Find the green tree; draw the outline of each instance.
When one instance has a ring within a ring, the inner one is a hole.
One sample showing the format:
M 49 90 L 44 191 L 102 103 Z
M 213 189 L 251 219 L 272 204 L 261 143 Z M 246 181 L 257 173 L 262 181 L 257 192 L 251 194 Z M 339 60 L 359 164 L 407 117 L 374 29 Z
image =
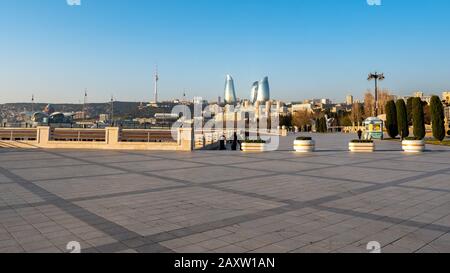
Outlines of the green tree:
M 324 116 L 322 119 L 323 133 L 327 133 L 328 131 L 327 124 L 327 120 Z
M 412 116 L 414 132 L 414 136 L 418 139 L 424 139 L 426 133 L 425 130 L 424 112 L 422 100 L 419 98 L 414 98 L 412 102 Z
M 431 103 L 430 107 L 432 119 L 432 123 L 433 133 L 434 138 L 442 142 L 444 140 L 445 136 L 445 121 L 443 104 L 438 96 L 433 96 L 431 99 Z
M 412 125 L 412 119 L 413 103 L 414 97 L 409 97 L 407 100 L 407 105 L 406 103 L 407 111 L 407 116 L 408 124 L 411 125 Z
M 319 117 L 317 126 L 317 130 L 319 133 L 323 133 L 323 120 L 324 119 L 320 118 Z
M 402 140 L 408 137 L 409 135 L 409 127 L 407 119 L 407 112 L 406 105 L 403 99 L 399 99 L 396 103 L 397 119 L 398 129 L 400 136 Z
M 322 117 L 318 119 L 316 125 L 316 129 L 318 133 L 325 133 L 327 132 L 327 128 L 326 119 L 325 117 Z
M 395 138 L 398 136 L 399 132 L 398 128 L 397 115 L 396 105 L 394 101 L 392 100 L 391 100 L 386 103 L 385 109 L 386 115 L 386 128 L 388 133 L 391 138 Z

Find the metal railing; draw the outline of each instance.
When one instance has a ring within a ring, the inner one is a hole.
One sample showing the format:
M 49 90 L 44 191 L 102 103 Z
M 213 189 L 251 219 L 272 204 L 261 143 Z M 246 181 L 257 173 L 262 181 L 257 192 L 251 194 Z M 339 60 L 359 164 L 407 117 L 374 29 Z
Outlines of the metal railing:
M 176 142 L 177 140 L 172 136 L 172 131 L 168 130 L 139 130 L 125 129 L 121 131 L 120 140 L 122 142 L 142 142 L 146 143 L 155 142 Z
M 50 136 L 50 140 L 55 141 L 60 141 L 93 142 L 106 142 L 106 131 L 103 129 L 68 129 L 56 128 L 51 130 Z
M 37 130 L 35 129 L 31 129 L 11 128 L 1 128 L 0 131 L 0 140 L 7 141 L 33 141 L 37 140 Z

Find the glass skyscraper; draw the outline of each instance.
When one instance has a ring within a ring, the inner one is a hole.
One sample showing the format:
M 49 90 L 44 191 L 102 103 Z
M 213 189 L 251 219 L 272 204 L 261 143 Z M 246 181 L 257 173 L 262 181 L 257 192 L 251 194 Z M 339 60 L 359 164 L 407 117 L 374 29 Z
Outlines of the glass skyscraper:
M 260 81 L 258 85 L 258 89 L 256 101 L 261 102 L 266 102 L 270 100 L 270 89 L 269 84 L 268 77 L 265 77 L 264 79 Z
M 224 99 L 226 104 L 236 104 L 237 100 L 234 83 L 233 79 L 231 75 L 227 75 L 226 78 L 225 88 L 225 92 Z

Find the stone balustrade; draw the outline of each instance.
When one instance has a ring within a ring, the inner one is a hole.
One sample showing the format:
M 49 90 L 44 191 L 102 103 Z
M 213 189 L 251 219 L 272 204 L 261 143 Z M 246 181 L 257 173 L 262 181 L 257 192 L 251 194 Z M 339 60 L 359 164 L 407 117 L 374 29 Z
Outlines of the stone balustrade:
M 146 140 L 139 138 L 140 134 L 130 142 L 130 138 L 122 139 L 122 129 L 115 127 L 109 127 L 103 130 L 80 129 L 59 130 L 55 138 L 56 133 L 49 127 L 38 127 L 33 131 L 36 135 L 35 139 L 28 137 L 26 139 L 13 137 L 0 139 L 0 147 L 17 148 L 74 149 L 93 149 L 116 150 L 152 150 L 185 151 L 192 151 L 195 144 L 193 130 L 190 128 L 181 128 L 177 129 L 176 138 L 169 139 L 168 135 L 170 135 L 171 131 L 164 132 L 160 131 L 153 133 L 161 139 L 157 141 L 153 136 L 152 138 L 150 129 Z M 9 128 L 9 129 L 0 129 L 0 133 L 3 130 L 14 136 L 15 131 L 23 133 L 23 129 L 18 128 L 16 129 Z M 104 131 L 104 139 L 102 136 Z

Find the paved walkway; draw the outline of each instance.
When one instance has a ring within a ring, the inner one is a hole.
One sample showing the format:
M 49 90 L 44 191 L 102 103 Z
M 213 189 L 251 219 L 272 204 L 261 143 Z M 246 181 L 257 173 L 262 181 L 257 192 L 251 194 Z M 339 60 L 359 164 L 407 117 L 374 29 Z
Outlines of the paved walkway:
M 350 135 L 315 135 L 319 152 L 307 155 L 291 153 L 293 136 L 283 138 L 279 151 L 259 154 L 245 154 L 238 152 L 200 151 L 190 153 L 156 152 L 38 150 L 0 150 L 0 252 L 67 252 L 66 246 L 69 241 L 79 241 L 83 252 L 342 252 L 367 252 L 366 246 L 369 241 L 377 241 L 383 246 L 383 252 L 450 252 L 450 149 L 438 146 L 429 146 L 432 151 L 417 156 L 400 153 L 400 143 L 386 141 L 377 144 L 378 152 L 370 154 L 352 154 L 345 151 Z

